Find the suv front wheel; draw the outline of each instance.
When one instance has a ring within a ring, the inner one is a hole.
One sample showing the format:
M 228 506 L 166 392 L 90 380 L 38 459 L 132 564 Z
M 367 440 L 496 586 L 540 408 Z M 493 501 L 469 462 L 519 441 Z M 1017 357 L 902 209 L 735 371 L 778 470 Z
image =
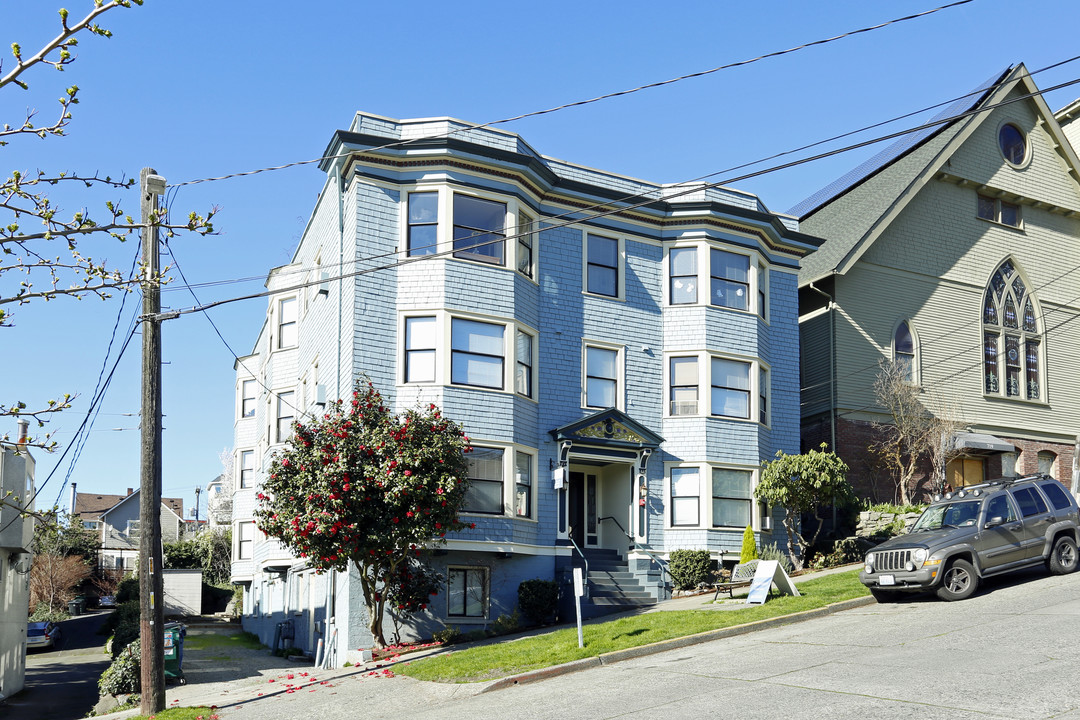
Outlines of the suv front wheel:
M 1070 573 L 1076 570 L 1078 565 L 1078 555 L 1076 542 L 1067 536 L 1061 536 L 1055 542 L 1047 561 L 1047 568 L 1051 573 L 1060 575 Z
M 944 573 L 941 584 L 936 593 L 939 598 L 946 601 L 954 601 L 966 599 L 974 593 L 978 586 L 978 578 L 972 565 L 964 559 L 956 559 L 950 563 Z

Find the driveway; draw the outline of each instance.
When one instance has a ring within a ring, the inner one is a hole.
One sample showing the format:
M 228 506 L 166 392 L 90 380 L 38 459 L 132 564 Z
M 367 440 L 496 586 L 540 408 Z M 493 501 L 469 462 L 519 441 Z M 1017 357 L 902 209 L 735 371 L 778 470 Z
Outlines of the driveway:
M 6 720 L 40 720 L 44 718 L 59 720 L 73 720 L 85 717 L 98 700 L 97 680 L 110 663 L 110 658 L 101 651 L 106 638 L 96 633 L 112 611 L 91 611 L 86 614 L 61 622 L 62 639 L 55 648 L 28 651 L 26 661 L 26 680 L 24 690 L 0 705 L 0 716 Z

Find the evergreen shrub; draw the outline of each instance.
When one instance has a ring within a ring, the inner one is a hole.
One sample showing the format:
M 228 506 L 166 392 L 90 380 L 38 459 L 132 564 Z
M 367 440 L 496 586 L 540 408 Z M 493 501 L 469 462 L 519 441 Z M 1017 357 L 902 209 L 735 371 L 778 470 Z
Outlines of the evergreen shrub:
M 685 590 L 693 589 L 703 585 L 710 585 L 712 576 L 711 557 L 708 550 L 676 550 L 670 553 L 668 571 L 677 589 Z
M 518 589 L 518 608 L 532 624 L 540 625 L 553 621 L 557 607 L 558 597 L 558 584 L 552 580 L 533 579 L 522 582 Z

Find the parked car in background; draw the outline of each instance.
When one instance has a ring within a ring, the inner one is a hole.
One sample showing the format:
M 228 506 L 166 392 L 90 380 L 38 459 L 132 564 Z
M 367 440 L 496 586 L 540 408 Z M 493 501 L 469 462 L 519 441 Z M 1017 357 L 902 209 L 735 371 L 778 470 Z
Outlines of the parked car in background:
M 27 633 L 27 648 L 43 648 L 54 647 L 59 641 L 61 637 L 61 630 L 58 624 L 48 621 L 46 622 L 29 622 Z
M 98 603 L 99 608 L 115 608 L 116 606 L 115 596 L 110 595 L 99 596 Z
M 864 568 L 859 577 L 879 602 L 894 600 L 903 592 L 935 591 L 939 598 L 949 601 L 965 599 L 974 593 L 983 578 L 1022 568 L 1043 564 L 1054 574 L 1071 573 L 1077 569 L 1080 513 L 1076 502 L 1060 483 L 1047 474 L 1016 478 L 1006 478 L 964 488 L 935 498 L 908 533 L 890 538 L 866 555 Z

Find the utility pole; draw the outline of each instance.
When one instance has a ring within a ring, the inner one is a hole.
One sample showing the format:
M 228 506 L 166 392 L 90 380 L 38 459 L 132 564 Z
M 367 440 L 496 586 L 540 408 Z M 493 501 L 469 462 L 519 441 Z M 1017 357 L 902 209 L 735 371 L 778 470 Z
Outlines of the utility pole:
M 158 198 L 165 192 L 165 180 L 151 168 L 142 168 L 140 178 L 143 268 L 142 359 L 140 529 L 139 589 L 140 593 L 141 685 L 141 713 L 148 716 L 165 710 L 162 552 L 160 514 L 162 488 L 161 357 L 160 278 L 158 232 Z

